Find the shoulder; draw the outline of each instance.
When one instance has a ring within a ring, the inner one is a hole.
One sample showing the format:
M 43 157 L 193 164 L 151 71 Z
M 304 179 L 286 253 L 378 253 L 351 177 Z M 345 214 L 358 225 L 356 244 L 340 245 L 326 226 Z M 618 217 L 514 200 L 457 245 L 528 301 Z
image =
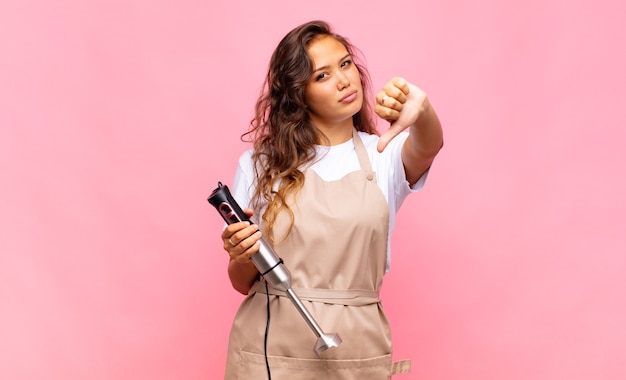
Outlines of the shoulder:
M 248 149 L 239 156 L 237 168 L 234 177 L 232 185 L 232 195 L 242 207 L 250 207 L 250 202 L 254 189 L 253 190 L 254 182 L 254 175 L 252 155 L 253 149 Z
M 254 162 L 252 157 L 253 151 L 252 147 L 241 153 L 239 157 L 236 171 L 235 176 L 236 181 L 249 187 L 251 186 L 254 181 Z
M 239 157 L 239 162 L 251 162 L 252 160 L 253 148 L 249 148 L 242 152 Z
M 249 148 L 241 153 L 238 159 L 238 164 L 239 170 L 241 170 L 245 172 L 245 173 L 249 173 L 253 172 L 253 161 L 252 157 L 253 153 L 253 148 Z

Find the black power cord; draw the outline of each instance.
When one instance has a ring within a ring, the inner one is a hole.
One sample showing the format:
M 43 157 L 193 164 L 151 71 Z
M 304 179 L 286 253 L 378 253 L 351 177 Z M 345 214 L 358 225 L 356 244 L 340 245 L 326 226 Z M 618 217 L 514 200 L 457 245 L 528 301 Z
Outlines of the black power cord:
M 268 335 L 270 323 L 270 301 L 268 285 L 267 281 L 263 281 L 265 282 L 266 293 L 267 299 L 267 318 L 265 331 L 264 342 L 264 352 L 266 367 L 267 368 L 268 380 L 271 380 L 271 375 L 270 370 L 267 353 L 267 347 Z

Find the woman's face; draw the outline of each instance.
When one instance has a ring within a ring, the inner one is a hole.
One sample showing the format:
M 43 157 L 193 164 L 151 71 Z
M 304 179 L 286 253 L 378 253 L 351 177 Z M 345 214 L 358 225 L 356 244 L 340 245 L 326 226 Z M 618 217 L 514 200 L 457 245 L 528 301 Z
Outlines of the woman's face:
M 330 36 L 323 36 L 310 43 L 308 52 L 313 64 L 313 73 L 305 89 L 305 100 L 313 123 L 319 128 L 327 128 L 344 123 L 349 123 L 352 127 L 352 116 L 361 110 L 363 98 L 361 79 L 357 68 L 345 46 Z

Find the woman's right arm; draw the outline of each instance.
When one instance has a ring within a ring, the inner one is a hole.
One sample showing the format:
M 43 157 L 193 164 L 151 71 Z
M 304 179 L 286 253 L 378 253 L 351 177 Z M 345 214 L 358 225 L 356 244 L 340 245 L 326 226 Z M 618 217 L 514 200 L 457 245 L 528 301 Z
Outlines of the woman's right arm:
M 229 278 L 234 289 L 243 294 L 248 294 L 251 287 L 259 275 L 259 272 L 251 260 L 251 256 L 259 252 L 261 233 L 258 226 L 247 222 L 239 222 L 227 226 L 222 233 L 223 246 L 230 256 L 228 267 L 228 272 Z M 253 213 L 251 209 L 244 209 L 244 211 L 250 218 Z
M 259 272 L 249 258 L 259 250 L 261 233 L 257 225 L 246 222 L 240 222 L 226 226 L 222 233 L 223 247 L 228 252 L 230 259 L 228 265 L 228 272 L 229 278 L 234 289 L 243 294 L 248 294 L 252 285 L 259 276 Z M 254 211 L 246 206 L 249 206 L 254 180 L 254 174 L 252 156 L 252 151 L 248 150 L 241 155 L 238 162 L 238 166 L 234 177 L 232 189 L 232 195 L 239 203 L 248 218 L 252 218 Z

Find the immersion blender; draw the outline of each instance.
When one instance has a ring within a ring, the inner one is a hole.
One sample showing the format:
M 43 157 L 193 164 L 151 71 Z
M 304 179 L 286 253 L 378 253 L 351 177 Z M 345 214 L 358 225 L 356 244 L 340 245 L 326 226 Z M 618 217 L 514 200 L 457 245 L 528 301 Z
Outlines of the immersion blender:
M 296 294 L 292 289 L 291 274 L 269 244 L 261 237 L 259 251 L 250 258 L 258 270 L 268 283 L 275 289 L 285 292 L 317 337 L 317 339 L 314 349 L 318 356 L 324 351 L 332 347 L 336 347 L 342 342 L 338 334 L 334 333 L 325 334 L 319 326 Z M 252 223 L 233 198 L 228 188 L 219 181 L 218 186 L 211 194 L 208 199 L 209 203 L 215 207 L 227 224 L 231 224 L 243 221 L 247 221 Z

